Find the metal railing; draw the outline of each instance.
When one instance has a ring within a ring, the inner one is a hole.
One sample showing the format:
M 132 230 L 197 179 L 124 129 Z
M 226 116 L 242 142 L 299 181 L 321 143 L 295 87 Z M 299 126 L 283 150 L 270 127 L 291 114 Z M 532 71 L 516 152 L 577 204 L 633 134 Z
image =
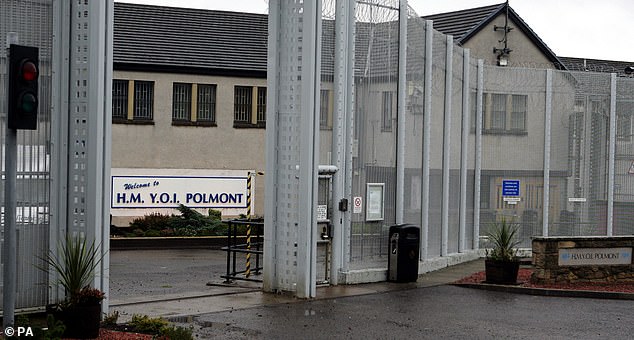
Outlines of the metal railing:
M 262 273 L 262 262 L 260 259 L 263 253 L 263 241 L 264 223 L 262 219 L 254 219 L 250 220 L 244 219 L 228 220 L 227 246 L 222 248 L 227 253 L 226 266 L 226 275 L 220 276 L 225 279 L 225 283 L 230 283 L 235 280 L 239 280 L 257 282 L 262 282 L 262 278 L 258 278 Z M 244 270 L 239 270 L 238 263 L 244 263 Z M 246 235 L 239 232 L 243 227 L 246 231 Z M 244 258 L 240 259 L 237 254 L 244 254 Z M 251 261 L 255 258 L 254 266 L 251 266 Z

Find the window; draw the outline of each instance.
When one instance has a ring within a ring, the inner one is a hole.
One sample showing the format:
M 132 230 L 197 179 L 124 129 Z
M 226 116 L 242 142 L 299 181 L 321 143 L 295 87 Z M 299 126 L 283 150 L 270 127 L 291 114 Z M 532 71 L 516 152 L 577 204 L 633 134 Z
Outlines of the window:
M 112 116 L 113 120 L 127 120 L 128 114 L 128 80 L 122 80 L 114 79 L 112 85 Z
M 616 112 L 617 116 L 616 129 L 616 134 L 617 140 L 626 141 L 631 141 L 632 133 L 633 129 L 632 128 L 633 121 L 632 116 L 633 111 L 634 113 L 634 102 L 626 101 L 616 101 Z
M 492 103 L 490 128 L 494 130 L 505 130 L 506 124 L 506 95 L 498 94 L 492 94 Z
M 252 87 L 236 86 L 234 96 L 234 122 L 239 123 L 244 123 L 248 124 L 251 122 L 252 108 Z
M 493 93 L 483 93 L 483 128 L 482 133 L 489 134 L 526 134 L 527 104 L 528 95 L 495 94 Z M 472 129 L 475 132 L 475 114 L 477 108 L 474 103 L 472 115 L 473 119 L 471 123 Z
M 152 120 L 153 116 L 154 82 L 152 81 L 134 81 L 134 105 L 133 120 Z
M 527 96 L 523 95 L 512 95 L 512 104 L 511 119 L 510 130 L 523 131 L 525 130 L 526 113 L 527 109 Z
M 393 104 L 393 92 L 389 91 L 384 91 L 382 97 L 382 117 L 383 115 L 382 124 L 382 131 L 392 131 Z
M 328 129 L 329 127 L 328 123 L 329 109 L 329 90 L 325 90 L 324 89 L 320 90 L 320 128 L 323 129 Z
M 178 83 L 173 83 L 173 92 L 172 119 L 175 121 L 190 121 L 191 119 L 192 84 Z
M 203 122 L 215 122 L 215 118 L 216 90 L 216 85 L 198 84 L 197 103 L 197 120 Z
M 257 108 L 257 120 L 258 124 L 262 124 L 266 122 L 266 95 L 267 97 L 266 88 L 264 87 L 258 87 Z
M 235 86 L 234 91 L 234 127 L 244 128 L 259 127 L 264 127 L 266 120 L 266 87 L 239 86 Z

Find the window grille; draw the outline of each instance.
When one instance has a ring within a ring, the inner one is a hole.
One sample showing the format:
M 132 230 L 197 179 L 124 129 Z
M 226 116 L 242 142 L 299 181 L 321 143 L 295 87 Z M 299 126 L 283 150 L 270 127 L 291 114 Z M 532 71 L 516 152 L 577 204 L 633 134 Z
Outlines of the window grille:
M 252 111 L 252 87 L 240 86 L 236 86 L 234 94 L 234 121 L 241 123 L 250 123 L 251 119 Z
M 382 107 L 383 111 L 383 118 L 382 131 L 392 131 L 393 103 L 393 92 L 389 91 L 383 91 L 383 103 Z
M 207 122 L 215 122 L 216 96 L 216 85 L 198 84 L 197 109 L 197 120 Z
M 506 95 L 502 94 L 491 94 L 492 105 L 491 120 L 491 124 L 490 128 L 497 130 L 504 130 L 506 127 Z
M 112 85 L 112 115 L 113 119 L 127 119 L 128 109 L 128 80 L 122 80 L 114 79 Z
M 133 116 L 134 120 L 153 120 L 153 110 L 154 88 L 154 81 L 135 81 L 134 85 L 135 89 L 134 106 L 134 114 Z
M 510 126 L 512 130 L 519 130 L 523 131 L 526 130 L 525 123 L 526 119 L 527 101 L 527 95 L 512 95 L 512 103 L 511 122 Z
M 329 90 L 322 90 L 324 89 L 320 90 L 320 128 L 324 129 L 328 128 L 328 124 L 329 102 Z
M 191 105 L 192 85 L 183 83 L 173 83 L 173 110 L 172 119 L 175 121 L 191 121 Z
M 616 112 L 617 110 L 617 115 L 616 136 L 618 140 L 625 141 L 630 141 L 632 133 L 632 113 L 634 110 L 634 102 L 617 101 Z
M 267 94 L 266 87 L 258 87 L 257 108 L 257 122 L 260 123 L 265 123 L 266 121 L 266 98 Z

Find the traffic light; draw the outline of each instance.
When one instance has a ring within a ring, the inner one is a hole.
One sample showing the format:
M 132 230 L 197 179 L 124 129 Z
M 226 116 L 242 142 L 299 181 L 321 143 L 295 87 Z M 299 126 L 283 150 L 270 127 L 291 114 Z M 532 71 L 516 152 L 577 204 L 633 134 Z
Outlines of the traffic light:
M 38 93 L 39 59 L 38 55 L 39 51 L 37 47 L 30 47 L 10 44 L 9 79 L 9 96 L 8 127 L 12 129 L 22 129 L 35 130 L 37 126 Z

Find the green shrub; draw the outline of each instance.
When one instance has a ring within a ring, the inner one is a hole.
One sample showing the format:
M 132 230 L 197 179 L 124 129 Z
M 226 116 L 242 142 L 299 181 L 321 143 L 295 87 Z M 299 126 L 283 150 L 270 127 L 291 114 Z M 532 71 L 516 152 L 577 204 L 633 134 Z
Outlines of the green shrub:
M 188 328 L 173 326 L 167 326 L 162 328 L 160 332 L 160 336 L 165 337 L 170 340 L 193 340 L 192 329 Z
M 161 236 L 161 232 L 158 230 L 153 229 L 146 231 L 145 234 L 146 237 L 159 237 Z
M 108 326 L 112 326 L 116 325 L 119 317 L 119 313 L 118 311 L 114 311 L 111 313 L 107 314 L 103 317 L 102 324 Z
M 204 215 L 195 210 L 181 204 L 178 208 L 180 215 L 163 215 L 156 213 L 150 214 L 140 218 L 134 219 L 130 224 L 132 232 L 128 232 L 125 236 L 141 236 L 156 237 L 161 236 L 165 237 L 170 236 L 223 236 L 227 235 L 227 225 L 222 222 L 222 215 L 220 210 L 208 209 L 208 215 Z M 244 234 L 244 227 L 240 227 L 241 234 Z
M 220 210 L 210 209 L 208 211 L 209 218 L 210 217 L 215 220 L 219 220 L 218 221 L 222 220 L 222 213 Z
M 168 228 L 166 228 L 159 231 L 161 237 L 166 237 L 174 236 L 174 229 Z
M 169 221 L 170 223 L 171 216 L 165 215 L 158 213 L 153 213 L 143 217 L 134 219 L 130 224 L 130 227 L 137 229 L 137 228 L 146 231 L 152 229 L 160 230 L 164 228 L 169 226 Z
M 160 318 L 151 318 L 146 315 L 142 315 L 134 314 L 131 321 L 129 322 L 129 326 L 133 328 L 136 332 L 147 334 L 159 334 L 162 328 L 166 327 L 170 324 L 164 319 Z

